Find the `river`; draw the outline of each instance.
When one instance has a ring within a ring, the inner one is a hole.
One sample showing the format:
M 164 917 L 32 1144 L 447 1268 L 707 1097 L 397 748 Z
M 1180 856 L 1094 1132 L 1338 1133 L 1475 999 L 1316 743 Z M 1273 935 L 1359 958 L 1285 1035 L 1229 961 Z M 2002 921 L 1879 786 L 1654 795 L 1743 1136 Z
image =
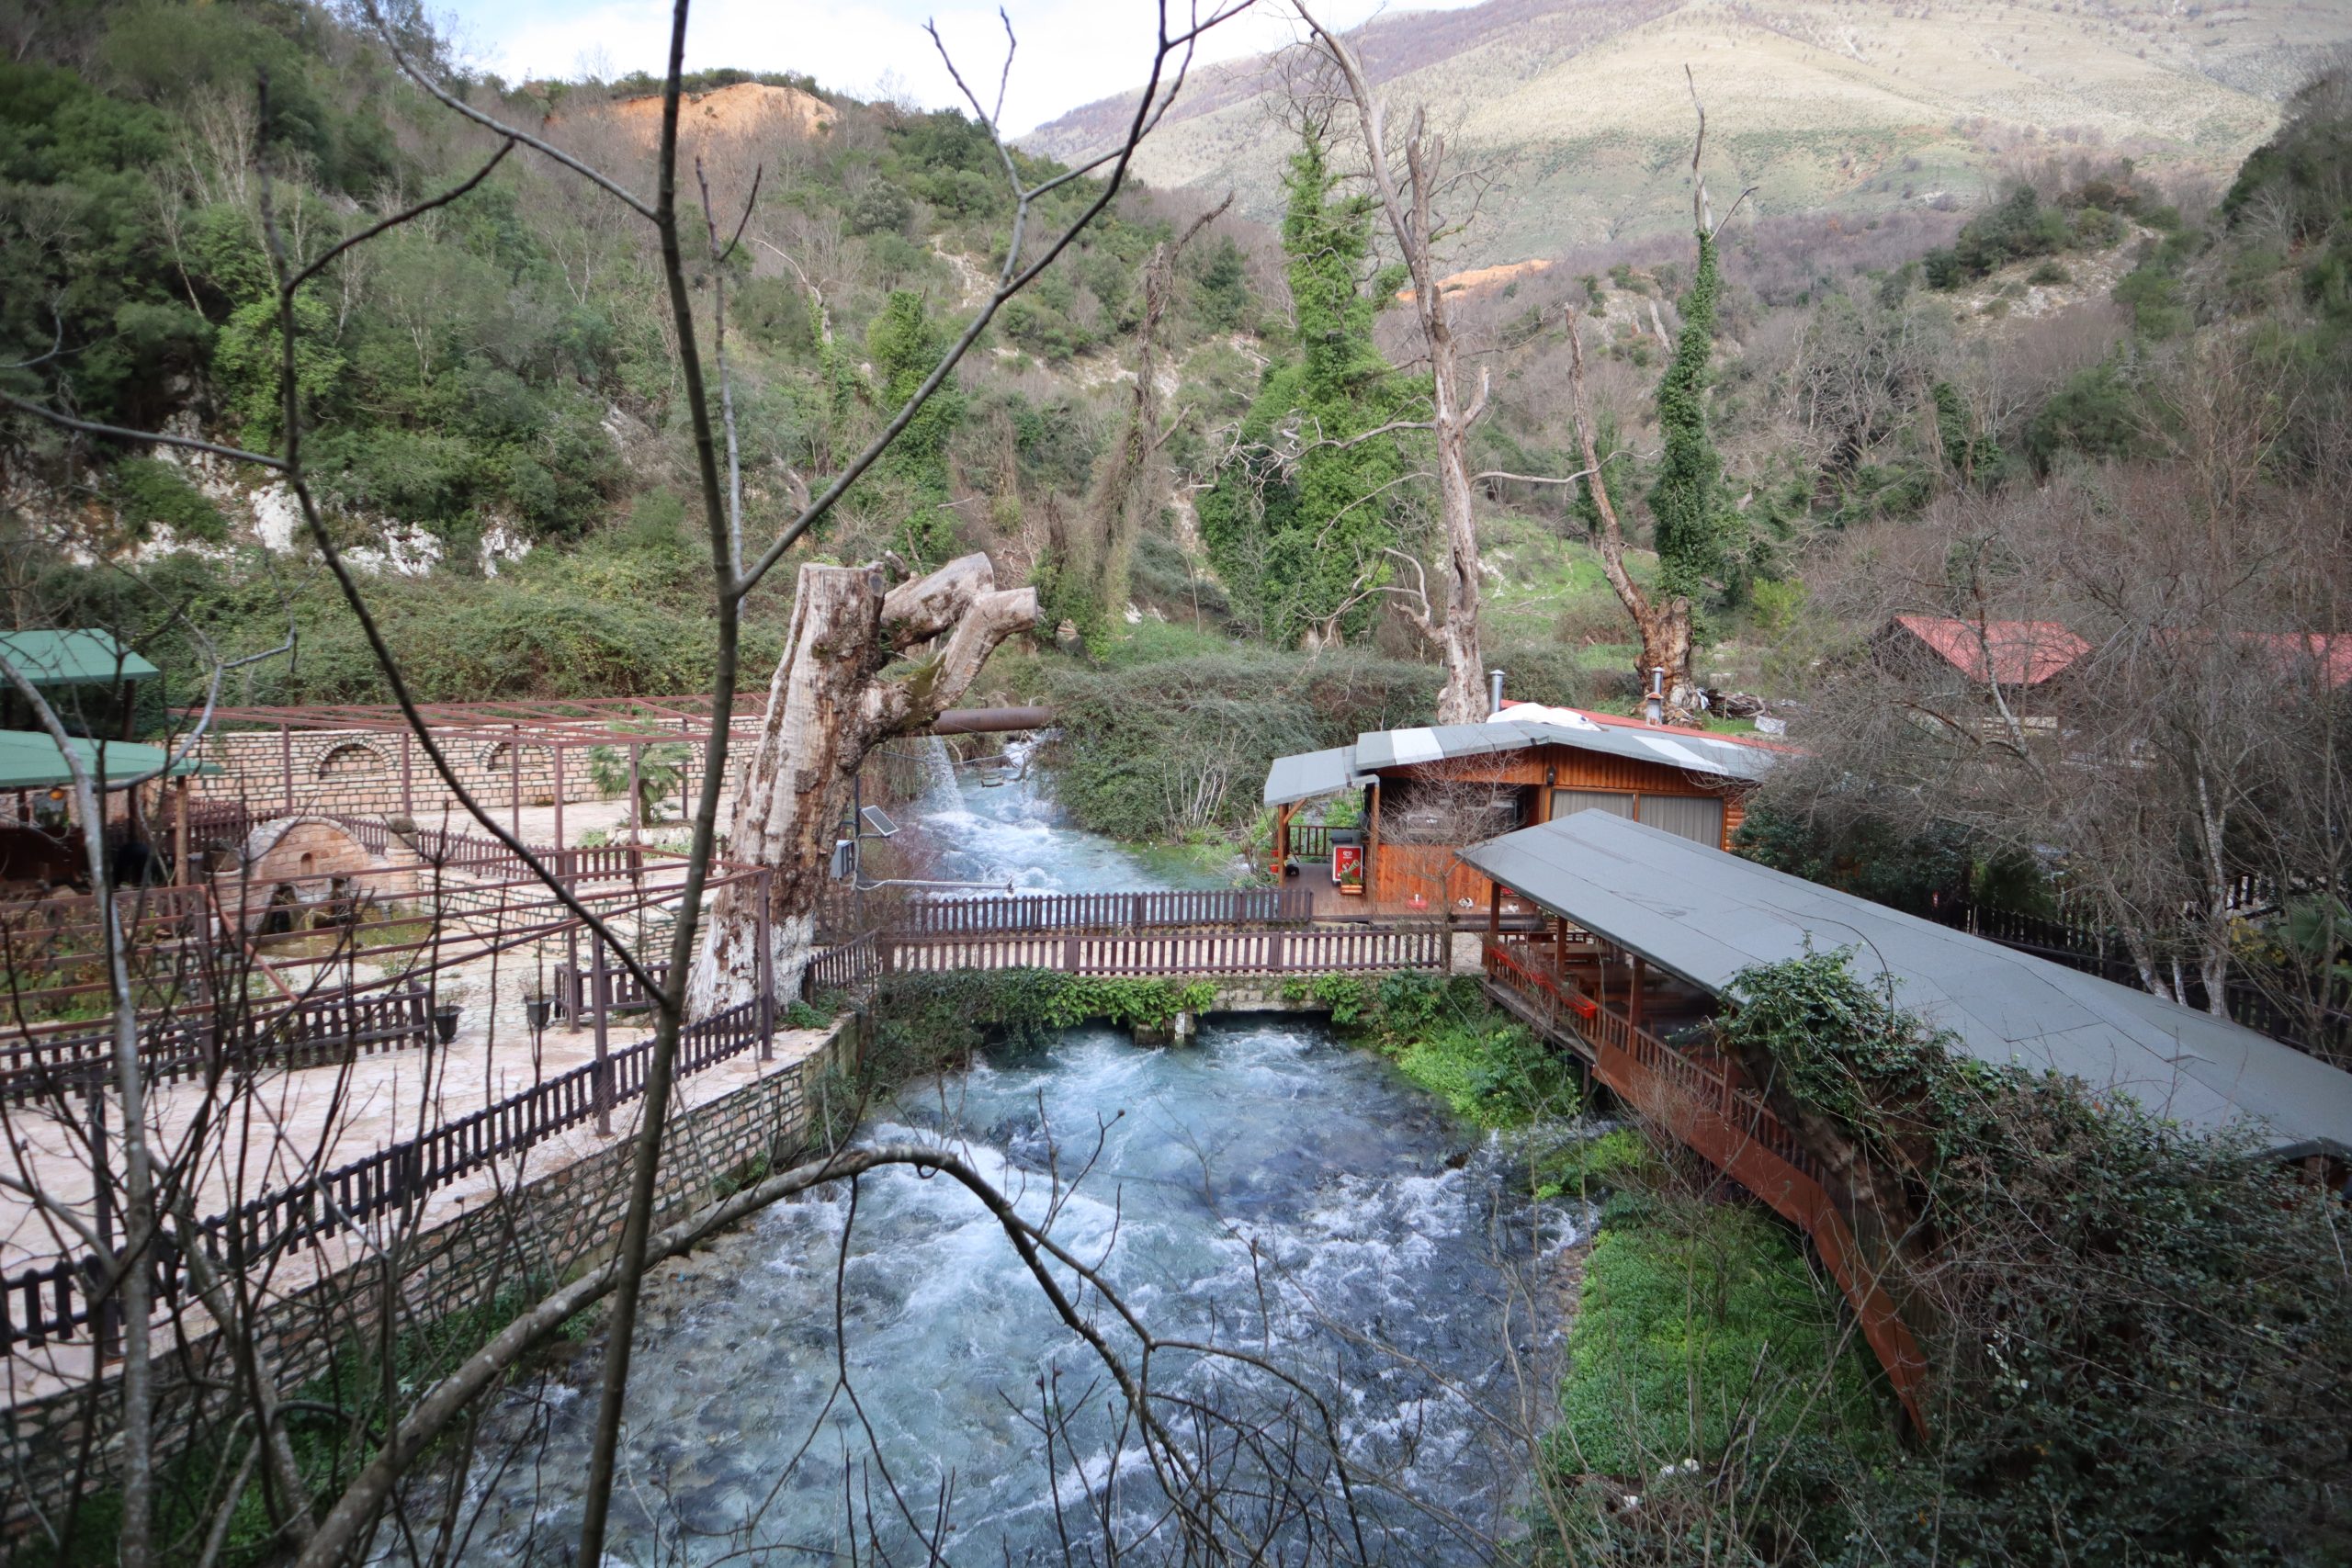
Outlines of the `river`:
M 1321 1021 L 1263 1014 L 1212 1017 L 1193 1048 L 1151 1050 L 1100 1027 L 997 1050 L 954 1077 L 911 1087 L 862 1136 L 951 1139 L 1036 1218 L 1063 1182 L 1053 1235 L 1102 1272 L 1155 1333 L 1251 1350 L 1293 1371 L 1337 1413 L 1371 1558 L 1400 1563 L 1481 1561 L 1509 1527 L 1525 1453 L 1476 1409 L 1518 1411 L 1546 1359 L 1517 1282 L 1545 1278 L 1566 1222 L 1514 1196 L 1506 1156 L 1373 1054 L 1344 1046 Z M 1002 1564 L 1101 1560 L 1105 1521 L 1137 1563 L 1172 1558 L 1176 1546 L 1133 1434 L 1120 1431 L 1101 1363 L 1060 1322 L 995 1224 L 960 1186 L 892 1168 L 862 1179 L 845 1258 L 840 1244 L 853 1202 L 845 1187 L 772 1209 L 648 1287 L 608 1562 L 849 1563 L 846 1520 L 857 1518 L 857 1562 L 919 1562 L 941 1516 L 945 1562 Z M 514 1457 L 469 1486 L 481 1514 L 462 1558 L 486 1563 L 568 1561 L 595 1398 L 594 1348 L 548 1380 L 503 1397 L 485 1422 L 486 1450 Z M 970 778 L 937 789 L 922 820 L 951 874 L 1052 891 L 1170 885 L 1130 851 L 1061 825 L 1031 780 L 986 787 Z M 1261 1418 L 1283 1404 L 1272 1380 L 1238 1364 L 1170 1354 L 1155 1364 L 1154 1385 Z M 1297 1483 L 1320 1513 L 1337 1513 L 1338 1490 L 1309 1443 Z M 1227 1505 L 1241 1513 L 1264 1464 L 1241 1458 Z M 1050 1392 L 1069 1424 L 1046 1452 L 1039 1410 Z M 836 1394 L 835 1280 L 839 1268 L 842 1364 L 856 1401 Z M 1310 1561 L 1310 1532 L 1293 1520 L 1283 1561 Z M 1086 1499 L 1109 1476 L 1113 1500 L 1089 1517 Z

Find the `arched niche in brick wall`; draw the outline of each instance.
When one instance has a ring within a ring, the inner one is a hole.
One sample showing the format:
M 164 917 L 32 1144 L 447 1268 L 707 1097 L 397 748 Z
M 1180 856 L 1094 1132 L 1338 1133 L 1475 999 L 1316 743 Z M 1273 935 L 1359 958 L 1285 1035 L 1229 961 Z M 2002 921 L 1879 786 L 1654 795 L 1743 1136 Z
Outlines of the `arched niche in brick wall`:
M 512 742 L 499 741 L 484 746 L 478 758 L 483 779 L 479 786 L 488 802 L 503 800 L 513 780 L 519 774 L 523 804 L 537 806 L 554 802 L 552 750 L 542 744 L 525 742 L 517 749 Z
M 378 776 L 393 771 L 396 764 L 377 743 L 367 740 L 344 739 L 331 741 L 321 750 L 314 767 L 315 776 L 322 780 L 348 780 L 353 778 Z

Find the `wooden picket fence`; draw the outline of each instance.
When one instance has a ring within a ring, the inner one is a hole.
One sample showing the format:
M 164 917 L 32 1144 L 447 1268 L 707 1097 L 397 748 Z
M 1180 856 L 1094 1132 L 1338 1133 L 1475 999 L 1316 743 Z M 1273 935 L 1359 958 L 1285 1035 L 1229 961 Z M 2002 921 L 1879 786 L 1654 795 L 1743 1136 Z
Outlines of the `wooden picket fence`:
M 259 1066 L 307 1067 L 379 1052 L 421 1047 L 433 1039 L 429 999 L 424 988 L 413 985 L 394 988 L 317 993 L 288 1005 L 240 1009 L 225 1023 L 213 1008 L 200 1007 L 141 1021 L 138 1052 L 145 1080 L 153 1084 L 204 1075 L 210 1070 L 247 1070 Z M 113 1043 L 111 1029 L 85 1023 L 65 1032 L 28 1032 L 0 1042 L 0 1099 L 13 1103 L 58 1093 L 85 1093 L 110 1081 Z
M 239 1269 L 415 1205 L 430 1194 L 500 1159 L 510 1158 L 643 1094 L 652 1047 L 650 1040 L 540 1083 L 481 1110 L 272 1192 L 198 1224 L 208 1254 L 228 1268 Z M 111 1293 L 105 1289 L 106 1267 L 94 1254 L 26 1270 L 0 1282 L 0 1353 L 73 1337 L 91 1327 Z M 768 998 L 755 998 L 683 1031 L 675 1064 L 678 1076 L 691 1075 L 773 1042 L 775 1010 Z M 186 1263 L 166 1246 L 151 1260 L 153 1296 L 164 1308 L 176 1307 L 188 1294 Z
M 1313 918 L 1312 896 L 1305 887 L 1040 894 L 926 899 L 909 903 L 890 912 L 886 929 L 901 938 L 1073 930 L 1139 930 L 1211 926 L 1304 925 Z
M 878 975 L 1035 967 L 1079 976 L 1193 977 L 1444 969 L 1448 961 L 1451 936 L 1437 920 L 1391 926 L 1133 932 L 1073 931 L 1031 934 L 996 933 L 975 936 L 910 937 L 886 931 L 873 941 Z

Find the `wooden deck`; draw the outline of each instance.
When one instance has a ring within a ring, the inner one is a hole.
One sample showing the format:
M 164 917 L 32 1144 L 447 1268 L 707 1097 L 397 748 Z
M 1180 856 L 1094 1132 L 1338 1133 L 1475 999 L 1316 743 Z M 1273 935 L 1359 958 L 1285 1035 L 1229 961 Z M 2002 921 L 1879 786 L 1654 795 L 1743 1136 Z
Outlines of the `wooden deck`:
M 1925 1435 L 1926 1361 L 1908 1325 L 1826 1184 L 1826 1173 L 1784 1124 L 1740 1081 L 1735 1066 L 1702 1045 L 1679 1050 L 1661 1037 L 1701 1017 L 1696 994 L 1669 981 L 1633 988 L 1625 973 L 1583 933 L 1555 931 L 1552 934 L 1492 936 L 1482 947 L 1486 990 L 1497 1002 L 1545 1037 L 1567 1046 L 1589 1064 L 1592 1075 L 1629 1106 L 1704 1157 L 1805 1233 L 1843 1292 L 1916 1431 Z
M 1311 918 L 1317 922 L 1351 920 L 1393 922 L 1446 915 L 1453 929 L 1484 931 L 1487 923 L 1488 910 L 1484 901 L 1442 908 L 1424 897 L 1418 906 L 1409 897 L 1379 899 L 1369 895 L 1345 895 L 1329 879 L 1328 863 L 1311 863 L 1303 865 L 1300 876 L 1284 881 L 1285 890 L 1300 890 L 1311 902 Z M 1506 927 L 1532 927 L 1542 922 L 1544 917 L 1531 904 L 1515 906 L 1506 902 L 1503 917 Z

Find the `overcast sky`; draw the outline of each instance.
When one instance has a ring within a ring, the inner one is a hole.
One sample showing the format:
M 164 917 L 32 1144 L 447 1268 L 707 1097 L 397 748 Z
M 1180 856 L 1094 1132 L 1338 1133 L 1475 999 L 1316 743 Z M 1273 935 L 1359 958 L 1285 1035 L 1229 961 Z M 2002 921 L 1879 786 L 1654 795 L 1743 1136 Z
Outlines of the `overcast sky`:
M 991 95 L 1003 60 L 1003 31 L 994 6 L 962 0 L 697 0 L 688 35 L 687 67 L 806 72 L 826 86 L 869 98 L 889 92 L 933 107 L 960 101 L 922 25 L 934 17 L 968 82 Z M 671 6 L 661 0 L 458 0 L 444 16 L 461 53 L 511 78 L 660 71 L 665 62 Z M 1020 44 L 1003 113 L 1007 129 L 1017 135 L 1082 104 L 1140 84 L 1148 63 L 1158 13 L 1152 0 L 1005 0 Z M 1260 0 L 1260 6 L 1212 33 L 1202 57 L 1218 59 L 1275 48 L 1289 40 L 1292 26 L 1277 0 Z M 1316 14 L 1334 26 L 1353 26 L 1383 8 L 1373 0 L 1328 0 Z M 1417 0 L 1385 9 L 1453 8 L 1473 0 Z

